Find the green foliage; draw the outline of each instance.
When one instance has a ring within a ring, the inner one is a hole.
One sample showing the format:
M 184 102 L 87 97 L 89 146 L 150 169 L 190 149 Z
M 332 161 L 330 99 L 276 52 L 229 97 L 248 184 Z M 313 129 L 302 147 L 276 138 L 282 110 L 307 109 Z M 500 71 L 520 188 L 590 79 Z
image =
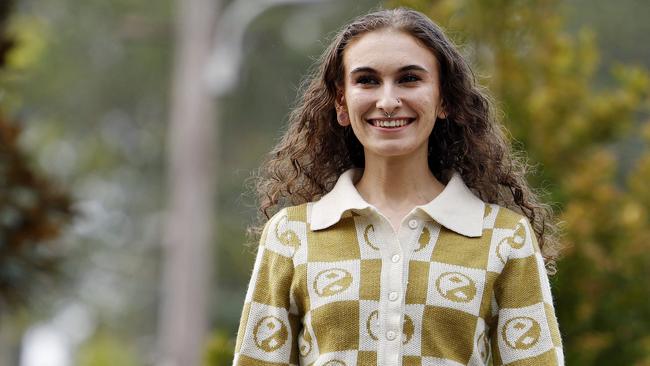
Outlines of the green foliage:
M 20 131 L 16 123 L 5 118 L 0 107 L 0 310 L 4 304 L 12 307 L 27 303 L 30 295 L 36 288 L 52 281 L 58 273 L 61 260 L 60 249 L 47 242 L 59 236 L 63 227 L 72 218 L 71 201 L 67 194 L 43 175 L 33 169 L 27 156 L 17 144 Z M 14 42 L 5 32 L 5 20 L 8 14 L 10 2 L 4 2 L 0 9 L 0 68 L 4 65 L 7 54 Z
M 69 197 L 45 178 L 32 170 L 29 166 L 25 156 L 15 144 L 19 131 L 15 126 L 0 117 L 0 304 L 16 305 L 27 301 L 30 294 L 37 285 L 51 282 L 58 272 L 61 259 L 60 249 L 47 242 L 59 236 L 62 228 L 72 216 L 71 205 Z
M 24 130 L 18 142 L 30 155 L 32 164 L 64 184 L 73 195 L 80 214 L 72 230 L 66 230 L 60 241 L 65 245 L 66 253 L 61 269 L 68 281 L 50 293 L 40 294 L 42 316 L 50 315 L 57 303 L 70 300 L 82 302 L 92 308 L 95 314 L 120 329 L 127 338 L 154 333 L 158 300 L 157 271 L 161 215 L 163 205 L 163 168 L 169 67 L 172 42 L 171 1 L 165 0 L 152 3 L 126 0 L 52 1 L 22 0 L 12 17 L 9 29 L 18 42 L 7 61 L 13 67 L 0 77 L 3 88 L 10 91 L 7 112 L 19 116 Z
M 134 366 L 138 365 L 137 358 L 132 347 L 124 339 L 105 331 L 100 331 L 88 340 L 81 348 L 78 354 L 76 366 L 113 366 L 117 365 L 124 366 Z
M 216 331 L 211 336 L 205 349 L 203 365 L 206 366 L 216 366 L 227 365 L 233 362 L 232 361 L 234 356 L 234 342 L 225 331 Z
M 6 61 L 6 56 L 9 50 L 13 47 L 15 42 L 12 37 L 6 34 L 6 25 L 8 17 L 10 13 L 11 8 L 13 5 L 12 1 L 7 0 L 0 3 L 0 68 L 4 66 Z
M 560 2 L 552 0 L 524 0 L 515 2 L 502 0 L 432 1 L 394 1 L 394 5 L 409 5 L 428 14 L 451 32 L 455 39 L 466 45 L 465 50 L 481 76 L 480 82 L 488 87 L 496 96 L 515 145 L 527 151 L 530 158 L 539 168 L 531 183 L 548 191 L 548 198 L 556 204 L 565 233 L 564 240 L 567 246 L 564 259 L 560 261 L 558 274 L 552 279 L 568 365 L 611 364 L 641 364 L 650 357 L 649 337 L 650 313 L 647 301 L 650 284 L 650 255 L 646 249 L 650 238 L 650 214 L 649 187 L 650 175 L 649 140 L 641 160 L 629 171 L 620 171 L 617 155 L 611 144 L 636 132 L 635 118 L 648 113 L 648 94 L 650 79 L 645 69 L 619 65 L 612 69 L 615 85 L 597 90 L 594 85 L 599 56 L 594 33 L 584 28 L 575 35 L 564 33 Z M 646 134 L 650 134 L 650 122 L 645 122 Z

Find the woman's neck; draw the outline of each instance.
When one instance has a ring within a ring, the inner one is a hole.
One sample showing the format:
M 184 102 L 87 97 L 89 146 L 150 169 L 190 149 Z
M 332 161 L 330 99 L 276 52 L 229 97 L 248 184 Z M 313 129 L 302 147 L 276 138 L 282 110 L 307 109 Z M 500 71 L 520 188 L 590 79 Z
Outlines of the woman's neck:
M 362 176 L 355 186 L 362 197 L 369 203 L 376 207 L 381 211 L 403 212 L 407 213 L 415 206 L 425 204 L 431 201 L 444 189 L 444 185 L 436 179 L 429 169 L 426 156 L 418 158 L 414 157 L 379 157 L 366 154 L 365 168 Z

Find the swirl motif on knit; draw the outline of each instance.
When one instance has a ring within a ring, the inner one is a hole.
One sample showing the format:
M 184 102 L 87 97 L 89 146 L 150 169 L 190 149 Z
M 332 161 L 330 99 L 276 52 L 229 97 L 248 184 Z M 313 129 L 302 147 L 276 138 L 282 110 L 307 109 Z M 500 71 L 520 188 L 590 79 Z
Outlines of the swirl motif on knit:
M 445 272 L 438 277 L 435 284 L 437 290 L 441 296 L 448 300 L 459 303 L 466 303 L 472 301 L 476 295 L 477 289 L 475 282 L 467 276 L 458 272 Z
M 502 239 L 499 243 L 496 248 L 496 252 L 497 256 L 504 265 L 506 262 L 507 253 L 509 252 L 508 248 L 516 249 L 520 249 L 524 247 L 526 236 L 526 231 L 524 227 L 521 223 L 517 223 L 517 225 L 512 235 Z
M 286 226 L 288 220 L 288 216 L 282 216 L 278 221 L 275 227 L 275 234 L 277 239 L 281 244 L 297 249 L 300 245 L 300 240 L 298 236 L 295 231 L 288 229 L 281 231 L 280 225 Z
M 371 224 L 367 226 L 364 231 L 364 241 L 372 248 L 376 250 L 379 250 L 379 248 L 373 244 L 369 238 L 369 233 L 372 229 L 373 235 L 374 233 L 374 226 Z
M 508 346 L 514 349 L 521 350 L 529 349 L 538 343 L 541 333 L 541 328 L 539 324 L 535 319 L 528 317 L 517 317 L 507 320 L 502 328 L 501 334 L 503 339 Z
M 368 333 L 373 340 L 377 341 L 378 339 L 377 334 L 379 330 L 378 310 L 373 310 L 370 314 L 367 320 L 366 321 L 366 328 Z
M 477 339 L 477 343 L 476 345 L 478 353 L 481 358 L 482 362 L 486 364 L 488 363 L 490 346 L 489 344 L 489 340 L 484 330 L 478 337 Z
M 431 234 L 429 229 L 425 226 L 423 229 L 421 234 L 418 240 L 419 245 L 415 252 L 419 251 L 425 248 L 429 243 L 431 239 Z
M 256 346 L 267 352 L 272 352 L 282 347 L 287 340 L 288 336 L 288 331 L 286 326 L 281 319 L 274 316 L 266 316 L 258 321 L 253 331 L 254 339 Z
M 316 293 L 321 297 L 330 296 L 340 293 L 349 288 L 353 280 L 351 273 L 344 269 L 338 268 L 333 268 L 324 270 L 318 273 L 313 283 L 313 287 Z

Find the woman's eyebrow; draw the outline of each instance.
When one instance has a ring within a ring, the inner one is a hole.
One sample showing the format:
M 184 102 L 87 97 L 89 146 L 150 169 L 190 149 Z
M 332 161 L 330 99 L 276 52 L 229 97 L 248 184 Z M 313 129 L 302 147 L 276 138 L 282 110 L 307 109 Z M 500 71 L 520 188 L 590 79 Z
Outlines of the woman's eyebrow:
M 398 72 L 411 71 L 421 71 L 427 73 L 429 72 L 423 67 L 418 65 L 408 65 L 402 67 L 398 69 Z M 377 72 L 376 70 L 370 67 L 366 66 L 361 66 L 363 67 L 358 67 L 354 69 L 350 72 L 351 75 L 364 72 L 367 73 L 372 73 L 376 74 Z

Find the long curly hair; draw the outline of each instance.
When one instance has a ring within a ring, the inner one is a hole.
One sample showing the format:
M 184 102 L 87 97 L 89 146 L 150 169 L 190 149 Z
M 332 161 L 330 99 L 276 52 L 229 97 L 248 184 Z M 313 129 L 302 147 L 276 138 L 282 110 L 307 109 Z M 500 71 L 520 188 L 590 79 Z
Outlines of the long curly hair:
M 436 121 L 428 142 L 428 166 L 439 182 L 448 183 L 452 170 L 458 171 L 469 188 L 485 202 L 495 203 L 525 215 L 533 226 L 549 273 L 555 273 L 555 261 L 559 253 L 558 232 L 551 207 L 540 201 L 539 196 L 526 182 L 529 167 L 523 154 L 514 152 L 505 136 L 506 131 L 497 118 L 490 97 L 476 81 L 473 73 L 453 42 L 446 37 L 442 29 L 424 14 L 408 8 L 397 8 L 375 11 L 359 17 L 341 29 L 300 84 L 297 103 L 289 114 L 288 128 L 253 178 L 260 211 L 259 220 L 250 227 L 248 232 L 254 238 L 258 237 L 266 221 L 281 207 L 317 200 L 331 190 L 339 176 L 346 170 L 353 167 L 364 167 L 364 149 L 349 127 L 341 127 L 337 122 L 335 103 L 337 91 L 344 83 L 343 54 L 348 44 L 368 32 L 388 28 L 407 33 L 414 37 L 434 54 L 439 63 L 442 103 L 447 114 L 445 118 Z

